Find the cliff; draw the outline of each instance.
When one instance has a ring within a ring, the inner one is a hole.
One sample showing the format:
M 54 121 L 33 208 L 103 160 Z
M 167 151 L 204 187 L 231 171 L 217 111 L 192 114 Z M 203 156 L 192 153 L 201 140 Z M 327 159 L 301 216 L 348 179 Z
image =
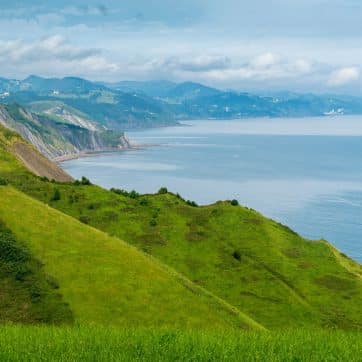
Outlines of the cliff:
M 112 150 L 123 149 L 131 147 L 130 143 L 126 136 L 121 132 L 117 132 L 101 129 L 87 120 L 80 121 L 79 117 L 72 117 L 78 122 L 71 123 L 72 118 L 67 115 L 66 119 L 44 115 L 35 114 L 16 104 L 10 105 L 0 105 L 0 124 L 19 133 L 25 139 L 32 144 L 45 156 L 50 159 L 54 159 L 65 158 L 91 152 L 111 151 Z

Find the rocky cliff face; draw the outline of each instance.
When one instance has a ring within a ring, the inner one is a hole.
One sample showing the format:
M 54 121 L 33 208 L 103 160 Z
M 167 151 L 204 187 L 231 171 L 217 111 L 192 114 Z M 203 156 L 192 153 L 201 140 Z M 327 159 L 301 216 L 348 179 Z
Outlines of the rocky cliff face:
M 84 122 L 82 125 L 62 121 L 61 119 L 54 119 L 45 115 L 37 115 L 17 105 L 0 105 L 0 124 L 17 132 L 36 147 L 42 154 L 51 159 L 63 158 L 72 156 L 76 156 L 83 153 L 94 152 L 108 151 L 127 148 L 131 147 L 130 143 L 124 133 L 105 130 L 99 130 L 92 125 L 88 128 Z

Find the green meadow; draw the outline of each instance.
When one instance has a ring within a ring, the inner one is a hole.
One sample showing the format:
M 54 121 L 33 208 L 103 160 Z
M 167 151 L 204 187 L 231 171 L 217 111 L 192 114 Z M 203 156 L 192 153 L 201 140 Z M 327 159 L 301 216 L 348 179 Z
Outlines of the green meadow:
M 71 328 L 6 326 L 0 329 L 0 359 L 5 361 L 124 361 L 266 361 L 270 362 L 277 361 L 291 362 L 300 361 L 310 362 L 329 361 L 361 361 L 362 339 L 358 334 L 338 331 L 331 332 L 325 331 L 295 331 L 270 333 L 266 332 L 241 332 L 237 333 L 223 332 L 219 333 L 211 332 L 179 331 L 172 330 L 142 329 L 130 330 L 94 327 L 75 327 Z

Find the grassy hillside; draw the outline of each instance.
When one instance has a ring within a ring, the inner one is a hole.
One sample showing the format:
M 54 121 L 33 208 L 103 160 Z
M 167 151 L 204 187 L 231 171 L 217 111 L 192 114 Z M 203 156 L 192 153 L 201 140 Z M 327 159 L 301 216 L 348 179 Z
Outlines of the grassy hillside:
M 162 261 L 190 279 L 196 284 L 206 289 L 239 309 L 267 328 L 318 327 L 362 329 L 362 316 L 359 309 L 362 304 L 362 270 L 360 265 L 339 252 L 326 242 L 305 240 L 288 228 L 264 217 L 255 211 L 225 202 L 203 207 L 194 207 L 177 196 L 163 192 L 157 195 L 143 195 L 111 192 L 92 185 L 51 183 L 33 176 L 10 160 L 8 154 L 7 171 L 2 173 L 8 182 L 24 192 L 81 221 L 122 239 Z
M 360 361 L 360 352 L 362 348 L 362 340 L 359 334 L 340 332 L 318 332 L 296 331 L 284 333 L 254 333 L 250 332 L 226 333 L 192 332 L 149 330 L 123 330 L 82 327 L 78 328 L 47 328 L 2 327 L 0 331 L 0 360 L 17 361 L 21 360 L 34 361 L 182 361 L 266 361 L 270 362 L 283 361 L 288 362 L 303 361 L 307 362 L 334 361 Z
M 58 292 L 59 285 L 57 281 L 50 275 L 45 274 L 41 262 L 35 258 L 29 251 L 24 243 L 20 243 L 10 230 L 0 221 L 0 323 L 8 322 L 25 323 L 50 323 L 55 324 L 72 322 L 73 318 L 68 305 L 62 301 L 62 297 Z
M 257 324 L 244 315 L 176 273 L 118 239 L 109 236 L 53 209 L 31 198 L 8 186 L 0 186 L 0 217 L 16 238 L 25 244 L 29 249 L 44 265 L 44 271 L 55 278 L 59 283 L 59 290 L 72 311 L 76 322 L 82 323 L 94 323 L 106 325 L 131 326 L 170 326 L 196 328 L 226 328 L 231 327 L 258 328 Z
M 362 300 L 361 267 L 330 247 L 325 241 L 306 241 L 286 227 L 266 218 L 254 211 L 224 202 L 206 207 L 192 207 L 172 194 L 149 195 L 136 198 L 114 194 L 94 186 L 56 185 L 44 182 L 37 185 L 18 185 L 28 193 L 73 216 L 84 222 L 121 238 L 168 264 L 195 282 L 216 294 L 269 328 L 288 327 L 324 327 L 361 328 L 361 318 L 360 307 Z M 56 188 L 60 192 L 59 200 L 51 201 Z

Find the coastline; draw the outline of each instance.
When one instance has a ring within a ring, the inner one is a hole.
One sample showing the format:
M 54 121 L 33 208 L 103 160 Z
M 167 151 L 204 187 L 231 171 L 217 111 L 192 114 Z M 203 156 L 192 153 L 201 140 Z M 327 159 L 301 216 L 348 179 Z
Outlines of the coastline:
M 133 149 L 138 149 L 142 147 L 137 146 L 133 146 L 131 147 L 115 149 L 104 149 L 95 151 L 89 150 L 83 151 L 76 153 L 59 156 L 52 159 L 53 162 L 60 163 L 76 159 L 90 157 L 95 155 L 109 153 L 113 153 L 125 151 Z
M 158 144 L 143 144 L 141 145 L 133 145 L 129 147 L 123 148 L 118 148 L 104 149 L 95 151 L 89 150 L 82 151 L 77 153 L 69 154 L 64 155 L 52 158 L 51 161 L 52 161 L 59 164 L 68 161 L 83 158 L 95 156 L 99 155 L 110 154 L 128 151 L 131 150 L 138 150 L 142 149 L 146 147 L 150 147 L 159 146 Z

